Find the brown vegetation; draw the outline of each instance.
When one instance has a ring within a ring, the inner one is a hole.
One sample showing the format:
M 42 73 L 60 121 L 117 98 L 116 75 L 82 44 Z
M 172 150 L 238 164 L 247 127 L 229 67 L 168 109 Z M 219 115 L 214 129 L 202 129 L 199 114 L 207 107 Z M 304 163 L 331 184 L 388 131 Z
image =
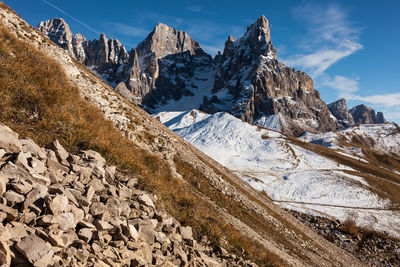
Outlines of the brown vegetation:
M 347 220 L 343 223 L 343 227 L 342 231 L 346 233 L 354 236 L 358 234 L 359 231 L 358 228 L 353 220 Z

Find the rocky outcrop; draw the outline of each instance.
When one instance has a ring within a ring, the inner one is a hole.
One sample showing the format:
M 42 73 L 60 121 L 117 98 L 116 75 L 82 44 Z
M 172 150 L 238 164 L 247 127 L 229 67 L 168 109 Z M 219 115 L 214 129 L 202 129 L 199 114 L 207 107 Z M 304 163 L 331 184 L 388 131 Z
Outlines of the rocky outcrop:
M 51 40 L 58 45 L 69 52 L 71 56 L 74 55 L 73 48 L 72 40 L 73 36 L 68 24 L 66 23 L 64 19 L 60 18 L 56 18 L 49 20 L 40 22 L 37 29 L 45 35 Z
M 201 49 L 199 44 L 195 41 L 186 33 L 172 28 L 160 22 L 147 37 L 137 47 L 135 51 L 135 58 L 130 80 L 124 82 L 128 89 L 132 91 L 135 96 L 139 96 L 143 99 L 142 104 L 148 108 L 152 109 L 157 105 L 163 105 L 169 100 L 178 100 L 183 96 L 194 95 L 189 84 L 194 75 L 195 69 L 205 66 L 211 66 L 212 58 Z M 146 78 L 138 79 L 139 75 Z
M 346 101 L 344 98 L 342 98 L 330 104 L 328 104 L 328 107 L 333 116 L 336 118 L 341 127 L 342 128 L 346 128 L 351 126 L 354 125 L 354 121 L 352 116 L 347 106 Z
M 69 154 L 57 140 L 50 144 L 47 149 L 38 146 L 30 139 L 18 139 L 18 135 L 5 125 L 0 124 L 0 153 L 0 266 L 7 266 L 133 266 L 147 266 L 151 265 L 164 266 L 253 266 L 253 264 L 227 252 L 222 248 L 211 247 L 207 237 L 203 236 L 199 241 L 195 240 L 191 228 L 180 225 L 178 221 L 155 207 L 156 197 L 138 189 L 137 178 L 127 176 L 117 171 L 115 167 L 106 165 L 106 160 L 98 153 L 92 150 L 82 151 L 77 154 Z
M 356 106 L 351 109 L 350 112 L 352 115 L 355 123 L 358 124 L 378 124 L 387 122 L 385 120 L 382 112 L 378 112 L 378 114 L 376 114 L 375 110 L 362 104 L 357 106 Z
M 312 79 L 304 73 L 285 66 L 277 60 L 276 52 L 270 40 L 270 32 L 268 20 L 262 15 L 255 23 L 249 26 L 244 36 L 237 40 L 230 36 L 225 44 L 224 54 L 216 56 L 217 72 L 213 89 L 214 95 L 209 98 L 205 98 L 202 109 L 209 112 L 226 111 L 250 123 L 260 124 L 261 126 L 273 116 L 278 116 L 281 130 L 290 135 L 300 135 L 303 131 L 322 132 L 337 129 L 337 124 L 331 117 L 325 102 L 321 100 L 318 92 L 314 90 Z

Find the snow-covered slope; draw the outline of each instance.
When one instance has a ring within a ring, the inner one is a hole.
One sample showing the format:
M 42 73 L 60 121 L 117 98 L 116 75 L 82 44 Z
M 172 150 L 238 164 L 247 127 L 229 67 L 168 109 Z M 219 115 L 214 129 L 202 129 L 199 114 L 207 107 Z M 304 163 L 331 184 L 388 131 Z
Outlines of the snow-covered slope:
M 357 147 L 357 143 L 353 142 L 363 142 L 369 147 L 381 152 L 388 153 L 394 153 L 400 155 L 400 127 L 393 123 L 387 123 L 383 124 L 364 124 L 352 127 L 336 132 L 330 132 L 318 134 L 307 133 L 300 137 L 301 140 L 326 146 L 340 151 L 341 150 L 351 154 L 355 154 L 358 156 L 362 156 L 362 152 Z M 352 142 L 354 146 L 351 146 Z
M 379 197 L 365 179 L 361 177 L 347 173 L 354 170 L 346 166 L 295 145 L 282 134 L 246 123 L 227 113 L 221 112 L 211 115 L 195 110 L 182 112 L 162 112 L 156 115 L 168 127 L 223 165 L 231 169 L 256 189 L 265 191 L 274 201 L 285 207 L 303 212 L 333 217 L 343 220 L 355 220 L 359 225 L 383 231 L 384 230 L 400 236 L 400 229 L 394 226 L 400 224 L 400 211 L 390 210 L 390 201 Z

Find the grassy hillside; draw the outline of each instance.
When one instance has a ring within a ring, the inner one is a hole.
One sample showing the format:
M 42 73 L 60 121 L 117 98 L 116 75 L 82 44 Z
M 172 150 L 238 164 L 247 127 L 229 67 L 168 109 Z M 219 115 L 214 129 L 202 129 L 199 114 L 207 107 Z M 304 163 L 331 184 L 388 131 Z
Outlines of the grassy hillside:
M 0 107 L 0 120 L 24 137 L 28 137 L 41 145 L 46 145 L 57 138 L 69 151 L 74 152 L 84 149 L 93 149 L 99 151 L 111 163 L 115 164 L 130 175 L 138 177 L 143 187 L 147 190 L 154 192 L 160 199 L 159 203 L 170 213 L 183 223 L 193 226 L 196 237 L 207 235 L 216 245 L 220 244 L 229 249 L 249 258 L 262 265 L 283 264 L 277 255 L 273 255 L 264 249 L 258 244 L 251 241 L 245 236 L 223 220 L 218 214 L 216 209 L 193 190 L 194 185 L 186 183 L 172 177 L 170 170 L 166 161 L 137 147 L 134 143 L 123 137 L 120 131 L 113 126 L 110 122 L 105 120 L 101 112 L 79 96 L 79 89 L 71 85 L 66 76 L 56 62 L 29 44 L 14 37 L 5 26 L 0 26 L 0 95 L 2 103 Z M 238 209 L 238 214 L 246 215 L 248 211 L 244 212 L 244 208 L 236 206 L 232 209 Z

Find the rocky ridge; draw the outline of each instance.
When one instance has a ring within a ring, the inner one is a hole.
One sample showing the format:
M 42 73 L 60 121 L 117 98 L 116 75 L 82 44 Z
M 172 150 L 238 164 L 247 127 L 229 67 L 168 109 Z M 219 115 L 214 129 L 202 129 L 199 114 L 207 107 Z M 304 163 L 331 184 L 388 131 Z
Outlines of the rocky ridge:
M 177 220 L 155 207 L 156 197 L 138 189 L 137 178 L 127 176 L 117 171 L 115 167 L 106 165 L 106 160 L 97 152 L 90 150 L 74 155 L 67 152 L 57 140 L 50 144 L 47 149 L 41 148 L 29 139 L 18 139 L 18 135 L 6 126 L 0 124 L 1 137 L 0 142 L 0 198 L 0 265 L 25 266 L 29 264 L 36 266 L 110 266 L 147 266 L 151 265 L 178 266 L 253 266 L 251 263 L 226 252 L 223 248 L 214 249 L 210 245 L 205 235 L 199 243 L 193 239 L 191 227 L 181 226 Z
M 400 266 L 400 240 L 385 235 L 380 233 L 373 232 L 360 228 L 356 227 L 352 221 L 342 222 L 336 220 L 332 220 L 318 216 L 314 216 L 294 211 L 288 211 L 293 215 L 321 235 L 331 242 L 351 253 L 370 266 Z
M 108 40 L 102 34 L 99 41 L 87 41 L 80 35 L 74 35 L 72 42 L 73 49 L 66 49 L 69 53 L 97 73 L 118 91 L 129 99 L 141 104 L 150 111 L 169 102 L 196 95 L 205 95 L 200 108 L 207 112 L 227 111 L 248 122 L 265 126 L 266 122 L 276 117 L 280 130 L 292 135 L 299 135 L 305 131 L 322 132 L 337 129 L 337 124 L 331 117 L 325 102 L 321 100 L 318 92 L 314 90 L 312 79 L 304 73 L 285 66 L 277 60 L 276 51 L 271 42 L 269 21 L 262 15 L 255 23 L 250 26 L 244 36 L 237 40 L 230 36 L 226 42 L 223 55 L 219 54 L 213 59 L 201 49 L 200 45 L 184 32 L 176 30 L 164 24 L 158 24 L 150 34 L 134 49 L 128 54 L 117 40 Z M 57 18 L 40 24 L 38 29 L 56 43 L 65 49 L 64 39 L 71 40 L 71 33 L 60 40 L 58 28 Z M 200 72 L 209 73 L 208 77 L 195 77 Z M 209 81 L 198 86 L 198 80 Z
M 339 100 L 332 103 L 327 106 L 334 117 L 335 117 L 342 128 L 347 128 L 353 126 L 357 124 L 378 124 L 387 123 L 382 112 L 375 112 L 375 110 L 362 104 L 354 107 L 349 111 L 345 100 L 343 98 Z
M 376 113 L 375 110 L 362 104 L 357 106 L 356 106 L 351 109 L 350 112 L 351 113 L 355 123 L 358 124 L 379 124 L 387 122 L 384 118 L 383 113 L 381 112 Z

